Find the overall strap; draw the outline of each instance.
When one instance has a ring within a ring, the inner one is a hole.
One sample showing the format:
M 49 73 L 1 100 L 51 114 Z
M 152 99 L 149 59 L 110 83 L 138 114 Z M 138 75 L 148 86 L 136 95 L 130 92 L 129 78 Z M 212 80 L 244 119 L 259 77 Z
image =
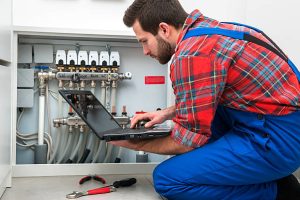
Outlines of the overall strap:
M 187 38 L 206 35 L 222 35 L 228 37 L 234 38 L 235 39 L 242 40 L 254 43 L 258 45 L 262 46 L 271 51 L 280 57 L 287 62 L 292 69 L 293 71 L 296 75 L 299 82 L 300 82 L 300 73 L 297 68 L 279 48 L 271 39 L 264 34 L 263 35 L 277 48 L 275 48 L 262 40 L 253 36 L 248 32 L 247 32 L 232 30 L 217 28 L 210 28 L 202 27 L 200 28 L 196 28 L 188 31 L 184 37 L 183 40 L 187 39 Z M 260 33 L 264 33 L 258 29 L 248 26 L 235 23 L 237 25 L 239 25 L 247 27 L 255 30 Z
M 285 55 L 286 58 L 288 58 L 285 54 L 274 41 L 270 38 L 262 31 L 261 30 L 251 26 L 239 23 L 233 22 L 222 22 L 224 25 L 224 23 L 226 24 L 230 24 L 239 26 L 243 26 L 256 31 L 256 32 L 260 33 L 272 43 L 283 55 Z

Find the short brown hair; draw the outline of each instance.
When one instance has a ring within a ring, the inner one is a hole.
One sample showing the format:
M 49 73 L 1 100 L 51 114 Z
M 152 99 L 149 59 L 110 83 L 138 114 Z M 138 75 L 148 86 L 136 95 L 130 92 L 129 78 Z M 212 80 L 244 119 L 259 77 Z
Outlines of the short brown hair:
M 181 5 L 178 0 L 135 0 L 131 5 L 125 12 L 123 19 L 124 24 L 129 27 L 132 27 L 135 21 L 138 20 L 140 23 L 143 30 L 152 33 L 153 35 L 157 35 L 160 22 L 164 22 L 173 26 L 177 29 L 182 27 L 188 15 L 185 11 Z

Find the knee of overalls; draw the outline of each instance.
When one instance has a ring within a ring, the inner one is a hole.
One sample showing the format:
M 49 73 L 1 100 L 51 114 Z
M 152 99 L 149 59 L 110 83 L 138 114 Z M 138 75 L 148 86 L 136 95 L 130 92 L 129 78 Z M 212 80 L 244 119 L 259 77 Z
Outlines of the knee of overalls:
M 168 198 L 170 194 L 174 195 L 175 192 L 176 194 L 176 187 L 179 187 L 178 182 L 175 181 L 176 177 L 176 171 L 174 174 L 170 165 L 165 165 L 165 164 L 166 161 L 157 166 L 154 170 L 153 173 L 153 179 L 154 187 L 157 193 L 161 194 L 163 196 Z
M 169 184 L 165 179 L 166 179 L 167 174 L 164 172 L 167 171 L 163 169 L 162 164 L 160 164 L 154 169 L 153 174 L 153 180 L 154 188 L 156 191 L 158 193 L 164 196 L 168 191 L 167 189 Z

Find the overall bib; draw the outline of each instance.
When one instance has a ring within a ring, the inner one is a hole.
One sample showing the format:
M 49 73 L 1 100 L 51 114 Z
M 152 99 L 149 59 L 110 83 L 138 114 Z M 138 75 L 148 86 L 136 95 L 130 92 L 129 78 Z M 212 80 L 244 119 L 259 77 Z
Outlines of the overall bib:
M 294 112 L 285 116 L 265 115 L 241 111 L 219 105 L 212 126 L 212 135 L 208 144 L 187 153 L 170 158 L 157 166 L 153 173 L 154 185 L 157 192 L 170 200 L 269 200 L 276 199 L 277 191 L 277 185 L 276 180 L 291 174 L 300 166 L 300 112 Z M 295 66 L 271 40 L 276 49 L 264 42 L 244 32 L 214 28 L 200 28 L 191 30 L 187 33 L 184 39 L 195 36 L 217 34 L 238 39 L 250 41 L 265 47 L 277 54 L 289 64 L 300 82 L 300 74 Z M 261 33 L 260 30 L 250 27 Z

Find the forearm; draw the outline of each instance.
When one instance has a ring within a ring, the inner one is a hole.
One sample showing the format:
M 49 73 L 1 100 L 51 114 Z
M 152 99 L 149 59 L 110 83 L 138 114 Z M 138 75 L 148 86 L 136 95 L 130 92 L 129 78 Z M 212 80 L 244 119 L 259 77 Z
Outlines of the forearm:
M 174 104 L 173 106 L 171 106 L 163 110 L 164 112 L 165 110 L 166 119 L 169 120 L 173 119 L 175 116 L 175 114 L 176 108 Z
M 193 150 L 193 148 L 189 147 L 176 143 L 172 137 L 171 136 L 167 136 L 167 137 L 140 141 L 139 145 L 137 145 L 137 149 L 134 150 L 137 150 L 144 151 L 158 154 L 173 155 L 180 154 Z

